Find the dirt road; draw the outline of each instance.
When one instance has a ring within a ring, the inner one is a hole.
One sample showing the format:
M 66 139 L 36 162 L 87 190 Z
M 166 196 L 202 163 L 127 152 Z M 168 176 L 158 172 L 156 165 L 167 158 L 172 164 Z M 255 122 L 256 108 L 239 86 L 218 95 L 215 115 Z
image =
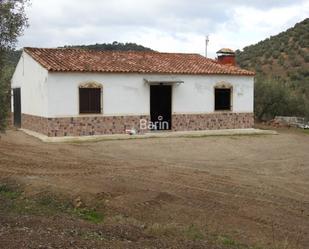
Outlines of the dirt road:
M 298 132 L 282 131 L 280 135 L 189 138 L 174 138 L 96 142 L 75 144 L 45 144 L 21 132 L 10 131 L 0 139 L 0 178 L 12 178 L 25 184 L 25 191 L 31 194 L 42 191 L 57 191 L 74 197 L 81 196 L 84 201 L 102 201 L 105 210 L 112 210 L 146 223 L 195 225 L 203 229 L 220 234 L 227 234 L 241 242 L 252 244 L 269 245 L 273 243 L 287 243 L 299 248 L 309 248 L 309 135 Z

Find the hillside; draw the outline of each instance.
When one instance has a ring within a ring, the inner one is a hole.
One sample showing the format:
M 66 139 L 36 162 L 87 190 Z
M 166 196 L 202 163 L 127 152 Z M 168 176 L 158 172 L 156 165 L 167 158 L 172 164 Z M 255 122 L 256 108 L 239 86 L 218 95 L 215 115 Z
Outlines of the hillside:
M 257 71 L 256 98 L 256 105 L 257 109 L 265 109 L 261 105 L 266 103 L 260 103 L 261 96 L 267 94 L 273 98 L 276 94 L 276 88 L 284 94 L 286 98 L 285 109 L 290 109 L 287 111 L 277 109 L 270 111 L 268 116 L 281 115 L 309 115 L 309 28 L 309 17 L 286 31 L 253 45 L 244 48 L 243 51 L 236 51 L 238 65 L 244 68 Z M 265 85 L 261 85 L 266 82 L 271 82 L 272 93 L 266 93 Z M 290 103 L 291 98 L 293 98 L 293 104 Z M 259 110 L 255 111 L 258 115 Z M 262 117 L 263 113 L 258 116 Z M 279 103 L 274 103 L 278 105 Z
M 135 43 L 120 43 L 115 41 L 112 43 L 95 44 L 91 45 L 73 45 L 75 46 L 68 45 L 63 47 L 66 48 L 72 48 L 87 49 L 92 50 L 111 51 L 115 51 L 113 50 L 122 51 L 126 51 L 130 50 L 137 51 L 154 51 L 151 49 Z M 21 55 L 21 50 L 15 50 L 17 51 L 12 51 L 8 52 L 6 57 L 5 60 L 7 66 L 16 68 L 15 67 Z
M 120 43 L 116 41 L 112 42 L 114 43 L 108 43 L 89 45 L 84 45 L 66 46 L 63 47 L 67 48 L 76 48 L 93 50 L 102 51 L 116 51 L 114 50 L 121 51 L 127 51 L 131 50 L 136 51 L 154 51 L 151 49 L 135 43 Z
M 253 45 L 244 48 L 242 52 L 238 50 L 237 55 L 238 64 L 242 67 L 255 70 L 259 74 L 269 77 L 276 78 L 286 83 L 291 84 L 296 87 L 303 85 L 309 85 L 309 18 L 308 18 L 284 32 Z

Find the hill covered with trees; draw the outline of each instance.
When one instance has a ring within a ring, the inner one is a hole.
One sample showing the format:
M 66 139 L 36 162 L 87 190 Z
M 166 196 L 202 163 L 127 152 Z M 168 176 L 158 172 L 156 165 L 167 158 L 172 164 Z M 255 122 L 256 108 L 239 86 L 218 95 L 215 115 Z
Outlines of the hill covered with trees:
M 154 51 L 151 49 L 135 43 L 120 43 L 116 41 L 112 42 L 114 43 L 108 43 L 89 45 L 84 45 L 66 46 L 63 47 L 67 48 L 74 48 L 85 49 L 101 51 L 145 51 Z
M 261 119 L 269 119 L 276 115 L 306 116 L 309 117 L 309 17 L 286 31 L 253 45 L 244 48 L 243 51 L 236 51 L 238 63 L 241 67 L 257 71 L 256 91 L 255 96 L 256 116 Z
M 120 43 L 116 41 L 112 42 L 114 43 L 107 43 L 88 45 L 67 45 L 61 48 L 73 48 L 90 50 L 103 51 L 154 51 L 151 49 L 135 43 Z M 7 53 L 7 54 L 5 59 L 6 65 L 15 67 L 17 64 L 22 52 L 21 50 L 12 50 Z

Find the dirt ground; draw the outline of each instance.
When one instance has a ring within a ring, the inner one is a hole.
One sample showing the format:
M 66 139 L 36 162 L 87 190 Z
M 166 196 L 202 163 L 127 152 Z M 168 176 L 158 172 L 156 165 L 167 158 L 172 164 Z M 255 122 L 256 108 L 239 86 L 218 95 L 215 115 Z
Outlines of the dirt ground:
M 210 234 L 223 234 L 236 241 L 250 245 L 260 245 L 267 249 L 276 244 L 281 248 L 309 248 L 309 135 L 299 131 L 289 130 L 280 130 L 280 135 L 275 135 L 187 138 L 163 138 L 135 140 L 106 141 L 87 143 L 59 144 L 46 144 L 19 131 L 10 131 L 0 139 L 0 179 L 13 179 L 22 184 L 26 194 L 31 195 L 50 191 L 70 196 L 74 199 L 80 197 L 82 202 L 90 203 L 103 210 L 108 217 L 121 217 L 157 227 L 194 226 Z M 27 219 L 8 218 L 0 221 L 0 249 L 2 240 L 10 237 L 4 226 L 13 227 L 9 224 L 27 223 Z M 54 218 L 54 222 L 44 220 L 36 223 L 47 228 L 46 222 L 56 226 L 61 223 L 62 218 Z M 24 231 L 12 229 L 15 240 L 22 237 Z M 199 248 L 207 248 L 201 244 Z M 168 245 L 173 245 L 171 239 Z

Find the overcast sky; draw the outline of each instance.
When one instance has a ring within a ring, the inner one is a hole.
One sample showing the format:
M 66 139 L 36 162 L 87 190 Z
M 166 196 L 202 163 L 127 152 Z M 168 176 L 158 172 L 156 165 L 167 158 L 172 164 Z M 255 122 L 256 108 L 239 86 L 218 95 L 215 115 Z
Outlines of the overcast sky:
M 30 25 L 23 37 L 19 39 L 18 47 L 30 46 L 45 47 L 54 47 L 67 45 L 103 43 L 116 41 L 123 42 L 134 42 L 159 51 L 170 52 L 191 52 L 205 54 L 205 35 L 210 34 L 209 57 L 214 57 L 217 50 L 223 47 L 228 47 L 234 49 L 240 49 L 248 45 L 252 44 L 283 31 L 309 16 L 309 0 L 31 0 L 32 4 L 27 9 Z

